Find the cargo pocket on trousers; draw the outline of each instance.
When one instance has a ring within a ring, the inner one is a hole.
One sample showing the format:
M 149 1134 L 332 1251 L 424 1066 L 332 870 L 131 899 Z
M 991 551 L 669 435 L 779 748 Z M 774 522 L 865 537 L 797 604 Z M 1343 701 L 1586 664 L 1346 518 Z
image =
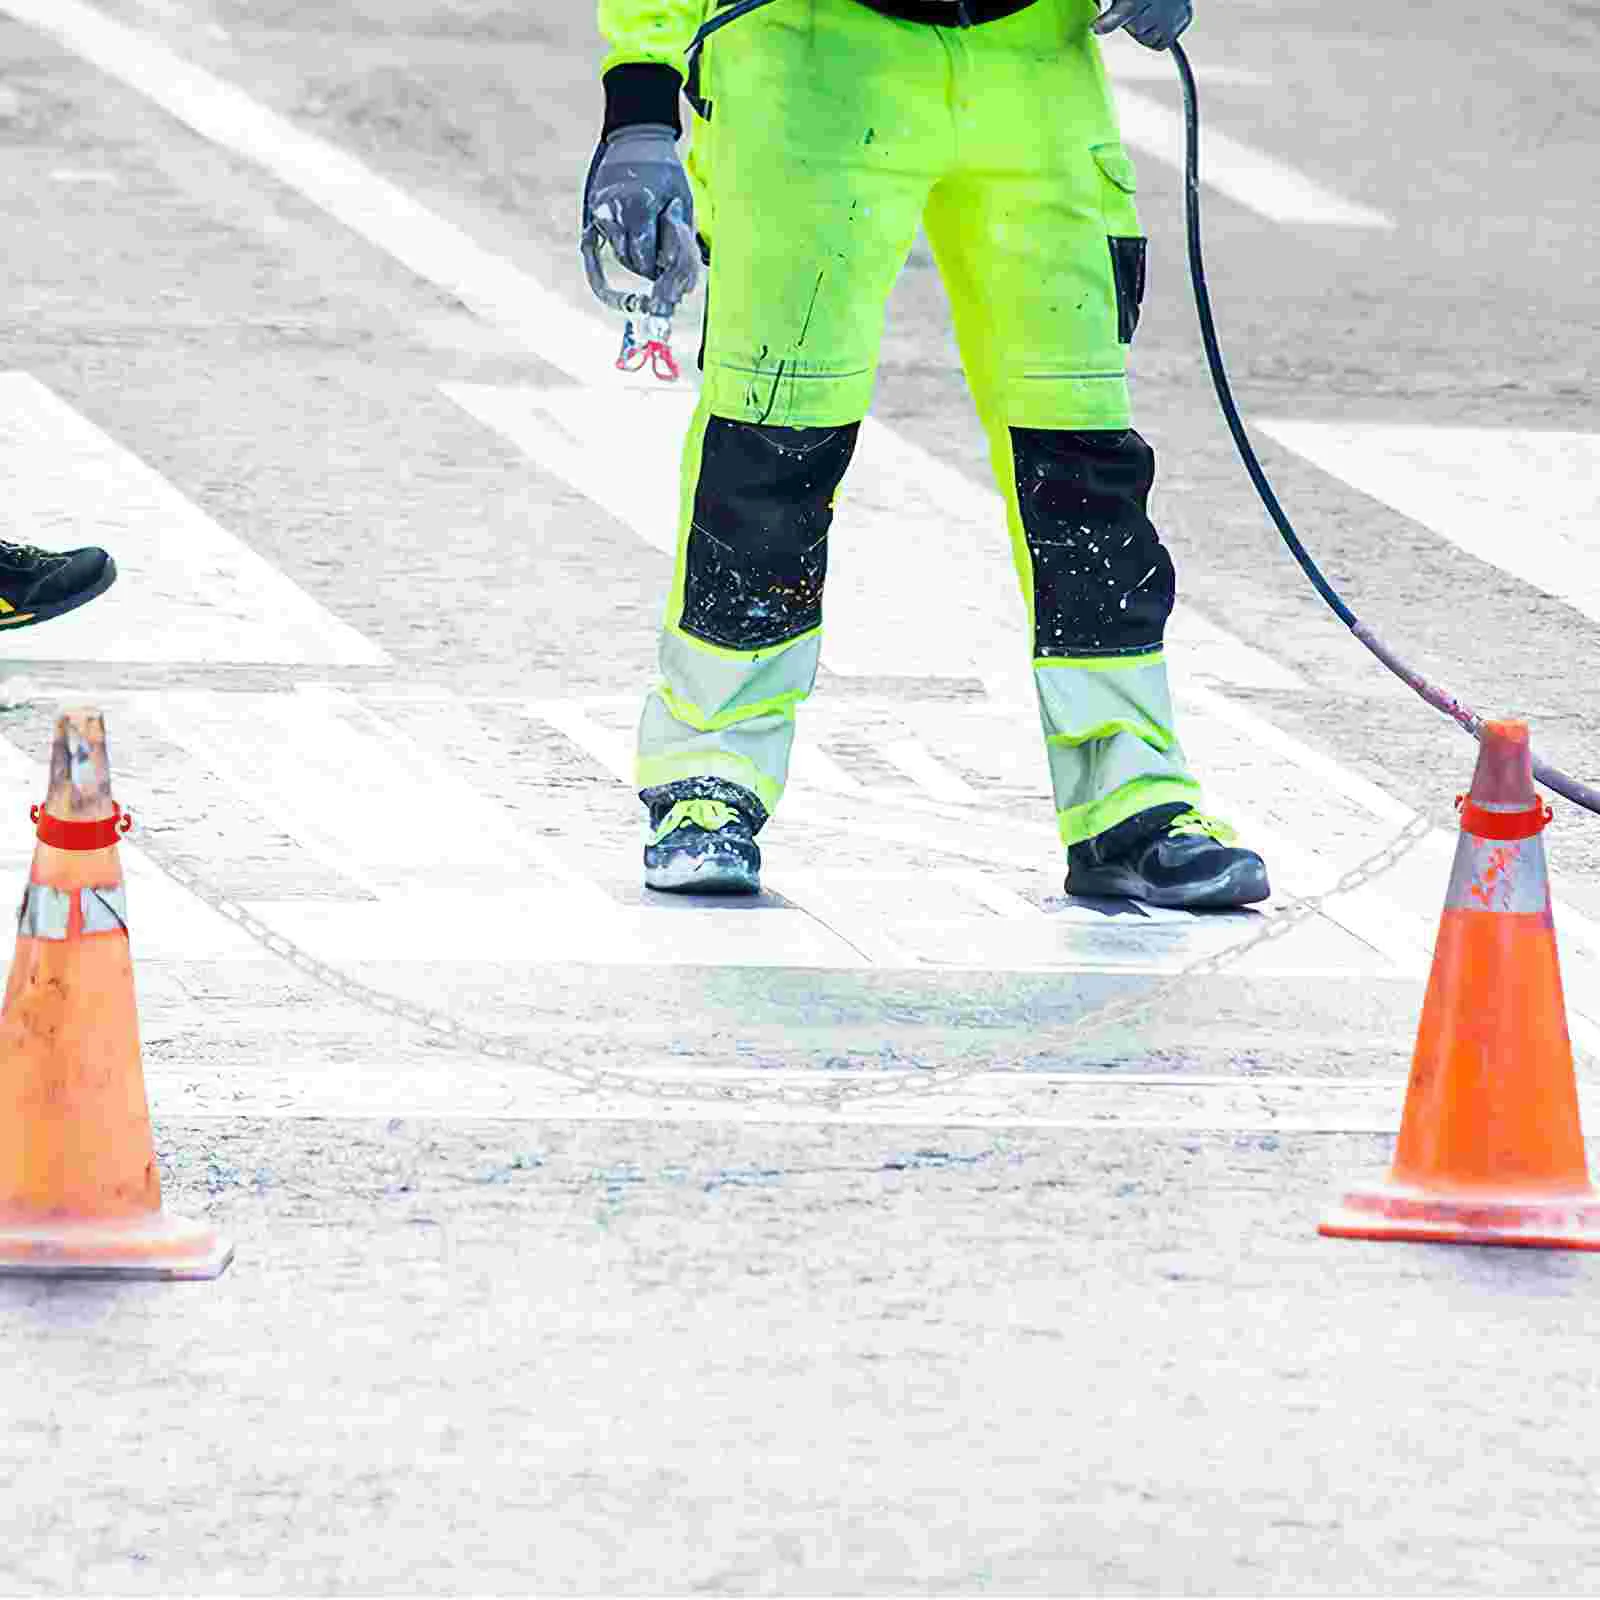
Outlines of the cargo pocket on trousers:
M 1146 283 L 1147 240 L 1142 232 L 1136 206 L 1137 175 L 1135 165 L 1120 143 L 1092 146 L 1090 152 L 1102 179 L 1102 208 L 1108 239 L 1117 304 L 1119 343 L 1131 344 L 1138 324 Z
M 1138 325 L 1146 278 L 1147 240 L 1142 237 L 1110 237 L 1109 241 L 1116 289 L 1119 343 L 1131 344 Z

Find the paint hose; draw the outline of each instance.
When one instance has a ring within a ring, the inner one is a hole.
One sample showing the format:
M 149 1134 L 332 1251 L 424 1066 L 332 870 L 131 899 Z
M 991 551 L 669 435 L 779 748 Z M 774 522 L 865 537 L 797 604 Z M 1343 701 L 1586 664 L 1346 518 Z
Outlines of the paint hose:
M 1411 667 L 1353 613 L 1316 564 L 1295 531 L 1274 492 L 1247 435 L 1232 394 L 1218 342 L 1203 262 L 1199 199 L 1199 117 L 1195 82 L 1191 66 L 1180 44 L 1170 46 L 1183 88 L 1186 129 L 1186 210 L 1189 264 L 1204 348 L 1219 404 L 1251 481 L 1289 551 L 1326 604 L 1378 661 L 1429 704 L 1475 738 L 1481 738 L 1484 719 L 1473 709 Z M 1600 814 L 1600 791 L 1535 758 L 1533 769 L 1537 782 L 1590 812 Z

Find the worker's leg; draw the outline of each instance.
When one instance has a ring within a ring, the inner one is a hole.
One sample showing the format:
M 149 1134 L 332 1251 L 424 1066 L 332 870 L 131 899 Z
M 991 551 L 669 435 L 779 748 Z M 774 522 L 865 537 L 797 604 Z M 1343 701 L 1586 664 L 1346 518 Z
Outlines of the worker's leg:
M 927 228 L 951 297 L 963 357 L 1007 507 L 1014 558 L 1028 607 L 1035 678 L 1062 842 L 1071 848 L 1095 840 L 1134 845 L 1190 812 L 1201 796 L 1177 737 L 1164 655 L 1164 629 L 1176 595 L 1173 565 L 1147 513 L 1155 456 L 1131 425 L 1125 367 L 1143 292 L 1145 246 L 1134 201 L 1135 171 L 1119 140 L 1114 109 L 1089 24 L 1097 11 L 1091 0 L 1043 0 L 1017 17 L 946 37 L 955 61 L 960 166 L 933 191 Z M 1238 884 L 1201 890 L 1232 897 Z
M 819 0 L 762 11 L 716 38 L 706 52 L 701 86 L 712 107 L 695 167 L 711 256 L 703 392 L 684 450 L 677 560 L 660 643 L 661 682 L 646 700 L 636 776 L 656 829 L 672 833 L 674 810 L 699 799 L 737 808 L 756 832 L 785 787 L 796 707 L 812 689 L 818 667 L 827 544 L 833 501 L 872 395 L 885 301 L 912 246 L 929 190 L 950 156 L 947 59 L 933 31 L 884 18 L 851 0 Z M 720 873 L 708 844 L 704 872 L 692 861 L 646 875 L 663 887 L 708 886 Z M 741 843 L 734 853 L 746 865 L 759 858 Z

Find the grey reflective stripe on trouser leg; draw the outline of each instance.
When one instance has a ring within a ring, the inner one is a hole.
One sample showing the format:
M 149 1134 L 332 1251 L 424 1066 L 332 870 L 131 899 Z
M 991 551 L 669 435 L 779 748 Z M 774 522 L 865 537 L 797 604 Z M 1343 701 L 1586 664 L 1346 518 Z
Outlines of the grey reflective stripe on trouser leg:
M 1034 668 L 1061 836 L 1069 844 L 1103 831 L 1139 811 L 1175 801 L 1193 803 L 1200 796 L 1177 737 L 1163 651 L 1164 629 L 1175 599 L 1175 569 L 1146 511 L 1154 474 L 1154 452 L 1134 430 L 1074 431 L 1012 428 L 1011 432 L 1018 509 L 1031 577 Z
M 69 935 L 72 892 L 31 882 L 27 887 L 19 912 L 18 931 L 21 936 L 65 942 Z M 78 890 L 82 931 L 87 934 L 127 931 L 127 909 L 125 888 L 119 885 L 112 887 L 89 887 Z
M 821 635 L 814 632 L 791 643 L 747 656 L 717 655 L 696 647 L 692 641 L 669 632 L 661 638 L 662 683 L 648 695 L 638 731 L 642 775 L 648 783 L 669 782 L 695 775 L 724 778 L 753 790 L 769 810 L 786 781 L 794 730 L 794 709 L 810 692 L 817 676 Z
M 1039 660 L 1034 669 L 1060 834 L 1066 845 L 1091 837 L 1146 809 L 1175 802 L 1198 803 L 1201 787 L 1190 773 L 1176 732 L 1165 661 L 1159 656 L 1080 664 Z

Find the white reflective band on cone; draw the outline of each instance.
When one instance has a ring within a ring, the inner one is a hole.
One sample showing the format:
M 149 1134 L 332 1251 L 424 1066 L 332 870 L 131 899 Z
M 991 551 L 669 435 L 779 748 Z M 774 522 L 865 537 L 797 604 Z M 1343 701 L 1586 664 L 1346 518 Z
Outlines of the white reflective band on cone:
M 18 935 L 36 938 L 64 941 L 67 937 L 71 904 L 69 892 L 43 885 L 29 883 L 19 913 Z
M 1446 910 L 1535 914 L 1545 912 L 1549 905 L 1548 877 L 1543 842 L 1539 836 L 1518 840 L 1490 840 L 1463 831 L 1460 836 L 1446 901 Z
M 68 938 L 71 901 L 71 892 L 30 882 L 19 911 L 18 931 L 21 936 L 62 941 Z M 127 932 L 126 887 L 117 886 L 84 888 L 78 891 L 84 934 Z
M 80 891 L 83 933 L 88 934 L 127 931 L 127 908 L 125 886 L 118 885 L 110 887 L 85 888 Z

